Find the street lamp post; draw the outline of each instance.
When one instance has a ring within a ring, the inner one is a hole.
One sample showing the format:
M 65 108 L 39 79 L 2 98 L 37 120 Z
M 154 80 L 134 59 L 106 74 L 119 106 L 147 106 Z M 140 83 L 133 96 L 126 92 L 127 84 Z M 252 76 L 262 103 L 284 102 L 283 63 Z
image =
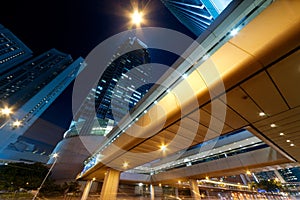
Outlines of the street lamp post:
M 11 108 L 5 107 L 3 108 L 1 108 L 1 114 L 7 116 L 8 116 L 13 113 Z
M 136 25 L 138 28 L 140 25 L 143 21 L 143 13 L 138 11 L 139 10 L 135 10 L 131 15 L 132 24 Z
M 56 153 L 54 153 L 52 157 L 54 158 L 54 161 L 45 177 L 42 182 L 40 186 L 37 190 L 37 191 L 34 196 L 32 200 L 35 200 L 39 192 L 46 180 L 50 174 L 51 171 L 55 165 L 57 161 L 58 154 Z
M 0 108 L 0 117 L 3 117 L 3 115 L 6 119 L 5 123 L 3 123 L 0 127 L 0 129 L 4 127 L 9 121 L 7 118 L 12 114 L 12 109 L 5 106 L 6 107 Z
M 12 122 L 11 126 L 15 128 L 17 128 L 21 126 L 22 126 L 22 122 L 18 120 L 16 120 Z M 5 126 L 10 122 L 12 121 L 8 120 L 10 119 L 6 120 L 6 122 L 1 125 L 0 128 L 1 129 Z M 15 119 L 13 118 L 12 118 L 13 120 Z
M 10 122 L 12 121 L 12 122 L 11 126 L 16 128 L 22 125 L 22 122 L 16 119 L 12 116 L 14 113 L 12 109 L 13 108 L 6 107 L 2 107 L 4 108 L 0 108 L 0 117 L 4 116 L 6 120 L 2 125 L 1 123 L 0 129 L 1 129 L 5 126 Z

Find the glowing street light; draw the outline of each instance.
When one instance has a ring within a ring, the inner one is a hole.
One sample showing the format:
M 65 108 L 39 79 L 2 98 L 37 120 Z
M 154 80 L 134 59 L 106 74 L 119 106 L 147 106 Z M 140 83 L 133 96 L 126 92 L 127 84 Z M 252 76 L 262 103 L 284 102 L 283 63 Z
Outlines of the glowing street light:
M 5 107 L 3 108 L 1 108 L 1 114 L 7 116 L 8 116 L 13 113 L 11 108 Z
M 18 120 L 17 120 L 13 122 L 12 126 L 15 127 L 20 127 L 22 124 L 22 122 Z
M 39 192 L 46 180 L 50 174 L 50 173 L 52 170 L 57 161 L 58 153 L 54 153 L 52 156 L 54 159 L 54 161 L 45 177 L 42 182 L 40 186 L 37 190 L 37 191 L 32 200 L 35 200 Z
M 2 108 L 0 108 L 0 117 L 4 117 L 3 116 L 7 119 L 6 120 L 2 125 L 1 123 L 0 129 L 1 129 L 13 120 L 15 120 L 13 116 L 12 116 L 14 113 L 12 109 L 13 108 L 10 108 L 6 106 Z M 22 125 L 21 121 L 17 120 L 11 123 L 11 125 L 15 128 L 16 128 Z
M 21 126 L 22 124 L 22 122 L 18 120 L 17 120 L 13 122 L 12 121 L 11 125 L 13 128 L 17 128 Z M 0 130 L 1 129 L 5 126 L 11 121 L 9 120 L 8 120 L 0 126 Z
M 132 24 L 137 25 L 135 26 L 140 26 L 140 25 L 143 21 L 143 13 L 138 11 L 139 10 L 135 10 L 131 15 L 131 20 Z

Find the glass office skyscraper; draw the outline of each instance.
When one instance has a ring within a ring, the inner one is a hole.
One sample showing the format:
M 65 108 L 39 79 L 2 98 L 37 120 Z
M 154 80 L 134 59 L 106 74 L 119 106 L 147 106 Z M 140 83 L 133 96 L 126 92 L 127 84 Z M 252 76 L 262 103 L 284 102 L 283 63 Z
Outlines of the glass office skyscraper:
M 152 80 L 152 67 L 149 65 L 139 68 L 138 66 L 145 64 L 150 63 L 150 56 L 146 45 L 136 38 L 130 38 L 122 42 L 111 57 L 116 59 L 108 64 L 106 69 L 99 81 L 94 86 L 81 105 L 76 113 L 68 131 L 65 134 L 63 140 L 59 142 L 53 152 L 59 152 L 59 156 L 58 161 L 53 171 L 52 177 L 57 180 L 66 181 L 74 178 L 82 169 L 84 160 L 91 155 L 91 154 L 105 138 L 104 136 L 129 112 L 146 93 L 150 89 Z M 53 159 L 47 163 L 53 163 Z M 121 52 L 129 52 L 124 54 Z
M 7 70 L 18 64 L 19 64 L 32 56 L 32 51 L 21 41 L 8 29 L 4 27 L 4 26 L 0 24 L 0 74 L 1 74 Z
M 198 36 L 208 28 L 208 27 L 219 15 L 229 4 L 233 0 L 161 0 L 165 5 L 178 20 L 197 36 Z
M 144 95 L 150 89 L 151 85 L 146 83 L 151 83 L 152 79 L 151 74 L 152 69 L 151 66 L 141 69 L 134 70 L 135 73 L 125 74 L 135 67 L 144 64 L 150 63 L 150 56 L 146 46 L 138 39 L 134 37 L 127 40 L 120 46 L 113 57 L 118 57 L 113 62 L 109 64 L 97 85 L 89 94 L 76 114 L 68 132 L 64 135 L 67 137 L 77 135 L 90 135 L 88 134 L 104 135 L 110 131 L 128 112 L 132 108 L 133 108 Z M 91 118 L 90 114 L 94 114 L 96 111 L 96 119 Z M 131 52 L 122 55 L 123 50 Z M 122 79 L 122 85 L 116 84 Z M 131 51 L 129 50 L 134 48 L 138 48 L 140 49 Z M 135 85 L 140 85 L 141 87 L 135 89 Z M 96 108 L 91 108 L 94 104 Z M 94 98 L 90 96 L 94 94 Z M 95 103 L 91 102 L 94 99 Z
M 3 47 L 11 47 L 10 50 L 5 49 L 3 56 L 7 56 L 5 66 L 0 74 L 0 131 L 0 159 L 36 161 L 46 162 L 48 153 L 42 157 L 36 153 L 35 145 L 22 140 L 21 137 L 34 123 L 75 78 L 78 73 L 85 67 L 83 58 L 79 58 L 74 61 L 70 55 L 61 52 L 55 49 L 52 49 L 34 58 L 25 60 L 31 55 L 31 51 L 11 33 L 6 28 L 4 33 L 0 33 L 4 39 L 0 40 Z M 39 134 L 44 134 L 42 129 Z M 13 55 L 9 59 L 8 55 Z M 14 55 L 19 55 L 20 57 Z

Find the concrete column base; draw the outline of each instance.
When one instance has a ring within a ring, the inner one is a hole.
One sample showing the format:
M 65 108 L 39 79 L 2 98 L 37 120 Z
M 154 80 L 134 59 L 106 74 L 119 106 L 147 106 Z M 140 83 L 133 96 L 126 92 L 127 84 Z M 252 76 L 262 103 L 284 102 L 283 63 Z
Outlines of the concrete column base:
M 101 200 L 115 200 L 117 199 L 117 195 L 119 183 L 120 171 L 119 171 L 112 169 L 108 169 L 105 176 L 101 192 L 100 199 Z

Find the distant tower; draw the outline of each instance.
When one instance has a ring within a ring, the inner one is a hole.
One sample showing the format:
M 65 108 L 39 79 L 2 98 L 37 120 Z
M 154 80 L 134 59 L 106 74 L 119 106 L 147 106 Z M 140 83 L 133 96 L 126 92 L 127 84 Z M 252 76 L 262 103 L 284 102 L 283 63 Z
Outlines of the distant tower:
M 98 146 L 104 139 L 104 137 L 142 98 L 149 90 L 152 84 L 146 84 L 152 82 L 152 68 L 149 64 L 147 67 L 137 68 L 135 67 L 145 64 L 150 63 L 150 56 L 146 45 L 136 38 L 129 38 L 118 47 L 112 58 L 116 58 L 113 62 L 109 63 L 99 82 L 95 83 L 95 86 L 83 102 L 78 111 L 75 115 L 68 131 L 65 132 L 63 140 L 58 143 L 53 152 L 59 152 L 60 155 L 53 171 L 52 177 L 57 180 L 64 181 L 72 180 L 83 168 L 83 162 Z M 120 85 L 116 84 L 121 80 L 124 84 Z M 142 87 L 135 88 L 136 84 Z M 48 163 L 54 162 L 50 159 Z M 96 114 L 96 118 L 92 117 Z M 135 71 L 132 73 L 126 73 L 129 72 Z M 122 52 L 129 52 L 124 54 Z
M 136 70 L 132 73 L 128 75 L 126 73 L 135 67 L 144 64 L 150 63 L 150 56 L 146 45 L 136 38 L 129 39 L 120 46 L 114 56 L 118 58 L 111 63 L 110 63 L 99 81 L 97 85 L 87 97 L 79 110 L 76 114 L 70 128 L 70 131 L 65 134 L 66 138 L 70 134 L 72 136 L 77 135 L 90 135 L 88 134 L 104 135 L 126 115 L 130 109 L 132 109 L 148 91 L 152 85 L 146 84 L 147 83 L 151 83 L 152 79 L 151 72 L 152 74 L 152 67 L 150 66 L 141 70 Z M 116 87 L 119 80 L 123 81 L 125 87 Z M 92 111 L 93 115 L 96 112 L 97 119 L 91 119 L 89 115 Z M 122 52 L 126 50 L 130 52 L 122 55 Z M 129 49 L 138 48 L 137 50 L 129 51 Z M 140 88 L 135 88 L 135 85 L 140 85 Z M 100 122 L 101 130 L 97 126 Z M 91 108 L 91 105 L 95 105 L 95 108 Z M 91 99 L 96 101 L 92 104 Z M 91 95 L 96 95 L 92 99 Z
M 32 56 L 32 51 L 22 42 L 9 30 L 2 25 L 0 23 L 0 75 L 7 70 L 19 64 Z
M 208 28 L 208 27 L 219 15 L 229 4 L 233 0 L 161 0 L 165 5 L 178 20 L 197 36 L 198 36 Z
M 14 111 L 9 115 L 1 115 L 0 118 L 1 136 L 0 145 L 0 158 L 5 159 L 36 161 L 46 161 L 37 156 L 34 146 L 23 141 L 19 141 L 19 136 L 22 136 L 33 124 L 74 79 L 79 72 L 85 67 L 83 58 L 79 58 L 74 61 L 70 55 L 60 52 L 56 49 L 52 49 L 24 63 L 14 67 L 4 73 L 0 77 L 0 103 L 1 108 L 10 108 Z

